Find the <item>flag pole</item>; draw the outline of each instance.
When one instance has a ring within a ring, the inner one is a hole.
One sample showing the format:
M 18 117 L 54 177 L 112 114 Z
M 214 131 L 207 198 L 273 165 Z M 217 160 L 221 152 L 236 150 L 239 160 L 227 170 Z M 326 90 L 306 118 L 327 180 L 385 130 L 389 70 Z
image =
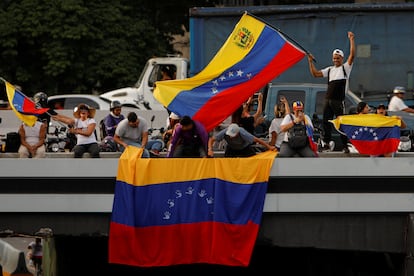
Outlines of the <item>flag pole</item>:
M 246 11 L 245 12 L 245 13 L 264 23 L 281 34 L 287 39 L 293 43 L 302 50 L 308 55 L 312 54 L 302 46 L 296 41 L 289 36 L 278 28 L 270 24 L 261 18 L 253 14 Z M 313 59 L 316 64 L 316 61 L 314 57 Z

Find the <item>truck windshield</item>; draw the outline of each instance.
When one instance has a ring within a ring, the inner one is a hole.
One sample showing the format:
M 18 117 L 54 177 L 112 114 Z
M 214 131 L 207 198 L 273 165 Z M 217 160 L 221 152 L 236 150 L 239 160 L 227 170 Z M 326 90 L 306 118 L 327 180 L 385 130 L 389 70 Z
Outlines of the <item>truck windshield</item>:
M 145 73 L 148 69 L 149 65 L 149 62 L 147 62 L 143 70 L 142 71 L 140 76 L 134 86 L 136 88 L 140 87 L 141 84 L 144 77 Z

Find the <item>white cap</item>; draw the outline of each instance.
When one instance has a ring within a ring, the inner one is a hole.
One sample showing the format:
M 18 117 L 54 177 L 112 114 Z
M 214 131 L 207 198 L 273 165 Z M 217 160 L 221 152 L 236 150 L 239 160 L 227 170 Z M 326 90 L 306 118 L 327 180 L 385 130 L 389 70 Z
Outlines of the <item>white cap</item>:
M 406 91 L 404 87 L 400 86 L 396 86 L 393 91 L 394 94 L 405 93 L 406 93 Z
M 178 115 L 173 112 L 171 112 L 169 116 L 169 118 L 175 120 L 179 120 L 180 118 Z
M 226 132 L 226 135 L 230 136 L 232 138 L 234 137 L 239 133 L 240 129 L 238 125 L 234 123 L 233 123 L 229 125 Z
M 335 54 L 342 56 L 340 57 L 344 57 L 344 55 L 343 51 L 339 49 L 335 49 L 332 54 L 332 55 L 336 55 Z

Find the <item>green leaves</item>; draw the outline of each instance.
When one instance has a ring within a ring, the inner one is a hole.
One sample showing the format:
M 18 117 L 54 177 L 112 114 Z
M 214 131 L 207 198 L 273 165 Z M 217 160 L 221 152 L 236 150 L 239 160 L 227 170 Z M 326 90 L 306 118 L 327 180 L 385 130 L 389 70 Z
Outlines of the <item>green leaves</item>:
M 46 92 L 50 95 L 60 93 L 90 93 L 99 82 L 101 91 L 105 91 L 134 84 L 147 59 L 154 55 L 161 56 L 172 52 L 169 42 L 169 35 L 164 33 L 151 19 L 153 11 L 142 6 L 142 1 L 103 0 L 99 1 L 53 0 L 16 0 L 1 4 L 0 15 L 0 75 L 6 78 L 9 82 L 21 84 L 25 93 L 30 96 L 40 90 Z

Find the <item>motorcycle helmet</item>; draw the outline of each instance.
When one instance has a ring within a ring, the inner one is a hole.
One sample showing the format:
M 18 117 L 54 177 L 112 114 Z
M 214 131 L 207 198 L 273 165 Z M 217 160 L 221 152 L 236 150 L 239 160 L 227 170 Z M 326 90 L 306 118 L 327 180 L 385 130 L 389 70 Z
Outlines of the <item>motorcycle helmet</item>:
M 46 93 L 42 92 L 39 92 L 35 94 L 33 98 L 35 103 L 41 107 L 43 108 L 47 107 L 48 99 L 48 97 Z
M 411 150 L 411 141 L 409 137 L 407 136 L 401 136 L 400 138 L 400 142 L 398 148 L 399 151 L 407 152 Z
M 100 151 L 103 152 L 114 152 L 118 151 L 118 147 L 115 141 L 110 137 L 108 137 L 101 141 L 101 143 L 99 145 Z
M 111 111 L 117 108 L 121 108 L 122 106 L 120 102 L 116 100 L 114 101 L 112 101 L 110 105 L 110 109 Z

